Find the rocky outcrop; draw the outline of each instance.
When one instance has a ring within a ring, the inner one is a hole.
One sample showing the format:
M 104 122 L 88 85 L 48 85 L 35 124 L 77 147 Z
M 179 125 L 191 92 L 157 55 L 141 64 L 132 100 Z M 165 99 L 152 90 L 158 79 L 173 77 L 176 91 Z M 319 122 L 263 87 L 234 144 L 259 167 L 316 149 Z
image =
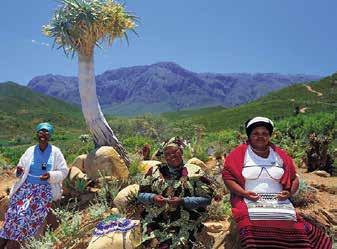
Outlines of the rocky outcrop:
M 131 115 L 145 113 L 156 113 L 211 106 L 222 106 L 229 107 L 249 102 L 265 95 L 270 92 L 289 86 L 295 83 L 302 83 L 320 79 L 322 77 L 317 76 L 303 75 L 284 75 L 273 73 L 262 73 L 252 74 L 242 73 L 232 74 L 196 73 L 185 69 L 175 63 L 169 62 L 161 62 L 150 65 L 130 67 L 107 71 L 100 75 L 96 76 L 97 88 L 97 94 L 101 105 L 107 108 L 110 113 L 118 114 Z M 29 82 L 28 87 L 37 92 L 52 96 L 70 103 L 80 104 L 80 100 L 78 86 L 78 79 L 75 77 L 68 77 L 57 75 L 48 74 L 43 76 L 38 76 L 34 78 Z
M 81 155 L 80 155 L 77 157 L 75 159 L 70 166 L 72 167 L 76 167 L 82 171 L 83 173 L 84 171 L 84 163 L 87 157 L 87 155 L 85 154 Z
M 138 195 L 139 187 L 139 185 L 138 184 L 134 184 L 126 187 L 119 192 L 113 201 L 114 204 L 116 208 L 118 208 L 119 211 L 122 211 L 126 209 L 128 205 L 129 199 Z
M 207 167 L 205 163 L 199 159 L 195 157 L 190 159 L 189 159 L 186 164 L 193 164 L 199 166 L 202 170 L 206 171 L 207 169 Z
M 87 175 L 89 179 L 96 179 L 102 176 L 112 176 L 118 179 L 127 179 L 129 175 L 128 168 L 123 160 L 113 147 L 103 146 L 91 152 L 87 156 L 84 162 L 84 170 Z

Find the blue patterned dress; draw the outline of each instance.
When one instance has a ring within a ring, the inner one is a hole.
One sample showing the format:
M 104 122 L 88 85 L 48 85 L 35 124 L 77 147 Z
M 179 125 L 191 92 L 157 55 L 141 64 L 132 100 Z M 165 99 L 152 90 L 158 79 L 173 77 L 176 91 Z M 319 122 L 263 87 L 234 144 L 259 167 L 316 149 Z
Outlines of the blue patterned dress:
M 41 151 L 38 146 L 35 147 L 33 160 L 29 171 L 29 175 L 24 183 L 10 199 L 9 207 L 6 214 L 3 229 L 0 230 L 0 237 L 11 240 L 20 241 L 26 240 L 36 235 L 43 224 L 48 213 L 51 207 L 52 197 L 51 187 L 48 181 L 41 181 L 38 177 L 51 170 L 51 162 L 52 158 L 51 153 L 51 147 L 49 144 L 45 151 Z

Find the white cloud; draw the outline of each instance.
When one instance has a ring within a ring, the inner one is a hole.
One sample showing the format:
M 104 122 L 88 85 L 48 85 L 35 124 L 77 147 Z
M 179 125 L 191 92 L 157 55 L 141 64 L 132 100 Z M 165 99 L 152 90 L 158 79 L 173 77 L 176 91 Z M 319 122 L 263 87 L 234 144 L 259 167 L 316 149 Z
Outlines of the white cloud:
M 30 41 L 34 44 L 47 47 L 50 47 L 50 44 L 49 43 L 41 42 L 38 41 L 34 39 L 33 39 Z

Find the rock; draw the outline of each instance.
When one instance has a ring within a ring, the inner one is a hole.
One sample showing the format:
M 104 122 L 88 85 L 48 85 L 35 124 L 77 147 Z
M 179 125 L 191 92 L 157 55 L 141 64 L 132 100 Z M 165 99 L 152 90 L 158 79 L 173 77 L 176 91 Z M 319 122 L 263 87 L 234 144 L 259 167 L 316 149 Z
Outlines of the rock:
M 331 177 L 331 175 L 325 171 L 321 170 L 316 170 L 318 171 L 314 171 L 313 173 L 319 176 L 324 177 Z
M 194 157 L 194 158 L 189 159 L 186 164 L 193 164 L 198 166 L 203 170 L 205 170 L 203 171 L 207 170 L 207 167 L 205 163 L 199 159 Z
M 106 234 L 103 236 L 93 236 L 87 248 L 88 249 L 112 249 L 110 248 L 117 249 L 133 249 L 137 247 L 140 243 L 141 241 L 141 228 L 140 223 L 138 220 L 134 220 L 137 224 L 138 225 L 131 230 L 125 233 L 119 232 L 113 232 Z
M 72 162 L 71 167 L 75 167 L 79 169 L 83 172 L 85 172 L 84 167 L 84 161 L 86 160 L 87 156 L 86 154 L 82 154 L 84 155 L 80 155 Z
M 83 173 L 79 168 L 75 167 L 70 167 L 68 175 L 63 184 L 63 195 L 68 196 L 66 195 L 77 196 L 81 193 L 78 193 L 79 189 L 76 188 L 76 187 L 78 183 L 77 181 L 80 180 L 84 185 L 82 186 L 83 190 L 87 187 L 88 183 L 88 180 L 86 174 Z
M 2 196 L 0 200 L 0 221 L 3 221 L 5 217 L 5 215 L 7 211 L 9 203 L 9 197 L 7 196 Z
M 234 239 L 238 239 L 236 230 L 231 231 L 232 235 L 228 230 L 230 224 L 228 220 L 222 220 L 220 221 L 212 221 L 203 223 L 204 227 L 201 232 L 197 235 L 197 241 L 200 245 L 200 247 L 195 247 L 198 248 L 210 248 L 214 249 L 225 248 L 235 249 L 240 248 L 238 244 L 240 242 Z
M 206 231 L 212 233 L 218 233 L 224 231 L 225 227 L 224 226 L 221 222 L 205 222 L 204 225 L 206 227 Z
M 138 194 L 139 189 L 139 185 L 137 184 L 132 184 L 134 185 L 130 185 L 120 191 L 117 195 L 113 201 L 114 204 L 118 210 L 123 210 L 127 207 L 128 203 L 129 200 L 127 199 Z
M 103 146 L 91 152 L 90 152 L 84 162 L 84 169 L 87 175 L 91 179 L 96 179 L 100 177 L 100 173 L 104 176 L 113 176 L 119 179 L 127 179 L 129 175 L 128 168 L 123 160 L 113 147 Z
M 78 168 L 74 166 L 72 167 L 70 167 L 68 175 L 69 180 L 71 181 L 75 181 L 77 179 L 87 179 L 86 173 L 85 175 L 79 168 Z
M 160 161 L 152 160 L 143 160 L 145 161 L 141 161 L 139 166 L 138 168 L 140 172 L 144 174 L 147 173 L 147 172 L 150 168 L 160 164 L 162 163 Z
M 120 214 L 118 209 L 116 208 L 111 208 L 109 214 L 109 215 L 114 214 Z

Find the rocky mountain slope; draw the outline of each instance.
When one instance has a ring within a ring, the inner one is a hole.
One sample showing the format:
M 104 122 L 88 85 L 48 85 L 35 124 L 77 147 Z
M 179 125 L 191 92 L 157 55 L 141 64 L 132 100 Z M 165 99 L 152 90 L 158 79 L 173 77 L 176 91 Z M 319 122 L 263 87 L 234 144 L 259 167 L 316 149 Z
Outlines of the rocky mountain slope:
M 156 64 L 141 66 L 137 66 L 106 71 L 96 77 L 99 100 L 105 112 L 114 114 L 125 115 L 132 115 L 146 113 L 146 112 L 157 113 L 187 109 L 191 109 L 210 106 L 218 106 L 231 107 L 252 101 L 271 92 L 293 84 L 314 81 L 320 79 L 320 76 L 302 75 L 285 75 L 273 73 L 259 73 L 255 74 L 237 73 L 230 74 L 200 73 L 191 72 L 172 62 L 161 62 Z M 29 82 L 28 87 L 37 92 L 58 98 L 71 103 L 79 104 L 80 102 L 77 77 L 67 77 L 59 75 L 48 74 L 43 76 L 38 76 L 34 78 Z

